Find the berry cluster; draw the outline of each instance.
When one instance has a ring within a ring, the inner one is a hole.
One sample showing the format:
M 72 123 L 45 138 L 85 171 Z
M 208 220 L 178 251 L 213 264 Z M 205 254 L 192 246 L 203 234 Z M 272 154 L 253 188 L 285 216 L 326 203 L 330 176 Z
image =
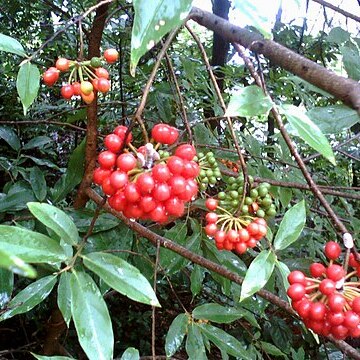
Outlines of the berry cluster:
M 59 78 L 61 72 L 71 71 L 67 83 L 64 83 L 61 88 L 61 94 L 64 99 L 69 100 L 74 96 L 81 96 L 83 100 L 86 104 L 90 104 L 94 99 L 96 90 L 105 93 L 110 89 L 109 73 L 105 68 L 101 67 L 104 61 L 111 64 L 117 61 L 119 55 L 116 49 L 106 49 L 102 58 L 94 57 L 90 60 L 86 61 L 81 61 L 71 60 L 64 58 L 59 58 L 56 62 L 55 67 L 51 67 L 44 72 L 43 77 L 43 82 L 48 86 L 53 86 Z
M 221 177 L 221 173 L 214 155 L 212 152 L 207 152 L 206 154 L 202 153 L 198 153 L 197 160 L 200 167 L 200 172 L 198 178 L 197 176 L 197 181 L 199 185 L 199 191 L 205 191 L 209 186 L 214 186 Z
M 261 218 L 253 218 L 247 215 L 239 217 L 236 217 L 225 209 L 219 206 L 219 201 L 212 198 L 206 200 L 205 205 L 210 212 L 207 213 L 205 231 L 208 236 L 214 237 L 216 245 L 219 250 L 225 249 L 230 251 L 235 250 L 238 254 L 242 254 L 246 252 L 247 248 L 252 248 L 256 246 L 258 241 L 266 235 L 267 229 L 267 225 L 265 220 Z
M 257 187 L 253 187 L 245 198 L 241 211 L 242 214 L 250 214 L 255 215 L 260 218 L 266 218 L 276 216 L 276 208 L 272 198 L 269 192 L 270 184 L 266 183 L 260 183 Z M 222 207 L 231 212 L 235 212 L 238 208 L 243 196 L 243 187 L 244 181 L 242 176 L 237 177 L 229 177 L 226 181 L 227 185 L 226 189 L 218 194 L 219 204 Z M 253 178 L 249 175 L 249 181 L 252 186 L 253 184 Z
M 100 167 L 95 170 L 93 179 L 96 184 L 101 185 L 103 191 L 108 197 L 109 205 L 114 209 L 122 212 L 127 218 L 149 220 L 160 223 L 167 222 L 169 218 L 179 217 L 183 215 L 186 203 L 194 199 L 198 192 L 198 186 L 195 180 L 199 173 L 199 165 L 193 160 L 196 154 L 195 148 L 189 144 L 182 144 L 175 148 L 172 155 L 165 151 L 158 150 L 161 145 L 171 145 L 175 143 L 178 137 L 178 129 L 165 124 L 156 124 L 152 130 L 152 138 L 158 144 L 154 147 L 153 143 L 148 143 L 136 149 L 131 143 L 132 135 L 125 126 L 118 126 L 113 133 L 106 136 L 105 141 L 106 150 L 99 154 L 98 159 Z
M 335 263 L 338 259 L 341 253 L 340 245 L 335 242 L 331 241 L 325 244 L 325 255 L 330 261 L 327 267 L 320 263 L 315 263 L 311 264 L 309 269 L 312 277 L 306 277 L 304 273 L 297 270 L 293 271 L 288 275 L 288 279 L 290 286 L 286 292 L 292 301 L 292 306 L 304 321 L 305 325 L 316 333 L 325 336 L 331 335 L 337 339 L 344 339 L 349 336 L 354 337 L 360 337 L 360 284 L 357 279 L 360 274 L 360 265 L 351 253 L 349 264 L 353 269 L 350 273 L 346 274 L 343 266 Z

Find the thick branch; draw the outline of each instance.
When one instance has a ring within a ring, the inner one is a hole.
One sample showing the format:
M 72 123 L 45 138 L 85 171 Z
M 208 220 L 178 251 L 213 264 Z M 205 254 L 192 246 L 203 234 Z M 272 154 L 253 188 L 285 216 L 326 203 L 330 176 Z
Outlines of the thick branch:
M 360 113 L 360 84 L 353 80 L 339 76 L 333 72 L 273 41 L 264 39 L 261 35 L 236 26 L 225 20 L 206 11 L 193 7 L 190 15 L 193 20 L 209 29 L 222 35 L 224 39 L 234 43 L 238 43 L 254 52 L 261 53 L 273 63 L 305 80 L 339 99 L 356 110 Z

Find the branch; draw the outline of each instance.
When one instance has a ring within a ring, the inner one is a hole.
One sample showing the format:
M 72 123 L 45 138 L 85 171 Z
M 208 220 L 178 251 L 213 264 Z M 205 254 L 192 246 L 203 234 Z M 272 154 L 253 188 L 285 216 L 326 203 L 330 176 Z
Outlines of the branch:
M 341 9 L 323 0 L 311 0 L 325 7 L 327 7 L 345 16 L 346 17 L 358 22 L 360 22 L 360 17 L 357 16 L 351 13 Z
M 260 34 L 252 32 L 234 25 L 227 21 L 209 12 L 193 7 L 190 16 L 193 20 L 209 29 L 222 35 L 223 38 L 233 43 L 238 43 L 254 52 L 261 53 L 273 63 L 305 80 L 339 99 L 360 113 L 360 84 L 353 80 L 339 76 L 333 72 L 273 41 L 264 39 Z
M 191 261 L 232 281 L 240 285 L 242 284 L 243 278 L 225 267 L 207 259 L 197 254 L 174 242 L 155 233 L 138 223 L 130 220 L 120 213 L 114 210 L 106 203 L 103 207 L 105 211 L 110 213 L 121 220 L 131 229 L 136 232 L 141 236 L 149 240 L 155 246 L 159 243 L 161 247 L 168 249 Z M 261 297 L 284 310 L 295 317 L 295 313 L 287 301 L 285 301 L 277 296 L 266 290 L 260 290 L 256 293 Z M 343 341 L 335 340 L 331 337 L 328 338 L 342 351 L 347 355 L 352 357 L 357 360 L 360 360 L 360 353 L 350 345 Z M 92 199 L 96 204 L 101 205 L 103 200 L 101 196 L 97 194 L 93 189 L 89 188 L 85 191 L 91 200 Z

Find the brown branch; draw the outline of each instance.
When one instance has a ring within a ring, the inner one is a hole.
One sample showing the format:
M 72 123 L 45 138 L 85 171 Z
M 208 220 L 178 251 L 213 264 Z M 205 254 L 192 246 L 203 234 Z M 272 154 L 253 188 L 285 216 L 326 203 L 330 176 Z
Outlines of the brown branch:
M 74 208 L 76 209 L 84 207 L 88 199 L 85 191 L 84 190 L 90 186 L 92 182 L 93 171 L 94 171 L 96 165 L 97 151 L 97 138 L 98 132 L 97 128 L 98 124 L 97 107 L 97 96 L 95 92 L 95 99 L 87 108 L 87 130 L 85 154 L 85 172 L 74 203 Z M 96 56 L 100 56 L 100 48 L 102 36 L 105 24 L 106 16 L 109 6 L 109 1 L 97 8 L 92 27 L 89 36 L 88 57 L 91 58 Z
M 223 38 L 233 43 L 238 43 L 254 52 L 261 53 L 273 63 L 305 80 L 323 90 L 331 94 L 356 110 L 360 113 L 360 84 L 353 80 L 339 76 L 333 72 L 273 41 L 264 39 L 261 35 L 236 26 L 225 20 L 209 12 L 193 7 L 190 15 L 193 20 L 209 29 L 222 35 Z
M 325 7 L 327 7 L 345 16 L 346 17 L 358 22 L 360 22 L 360 17 L 357 16 L 351 13 L 329 3 L 323 0 L 311 0 Z
M 71 128 L 78 131 L 86 131 L 86 129 L 80 127 L 72 124 L 58 121 L 44 120 L 27 120 L 23 121 L 0 121 L 0 124 L 13 125 L 19 126 L 20 125 L 25 125 L 44 124 L 50 124 L 67 127 Z
M 141 236 L 147 239 L 155 246 L 159 243 L 161 247 L 168 249 L 191 261 L 232 281 L 240 285 L 241 285 L 244 279 L 237 274 L 229 270 L 225 267 L 207 259 L 197 254 L 174 242 L 155 233 L 138 223 L 130 220 L 120 213 L 114 210 L 106 203 L 103 207 L 105 211 L 110 213 L 121 220 L 131 229 L 136 232 Z M 268 291 L 262 289 L 257 292 L 258 295 L 268 301 L 294 316 L 297 316 L 289 303 Z M 343 341 L 335 340 L 331 337 L 329 338 L 341 351 L 357 360 L 360 360 L 360 353 L 350 345 Z M 86 191 L 88 196 L 97 204 L 100 205 L 104 199 L 89 187 Z

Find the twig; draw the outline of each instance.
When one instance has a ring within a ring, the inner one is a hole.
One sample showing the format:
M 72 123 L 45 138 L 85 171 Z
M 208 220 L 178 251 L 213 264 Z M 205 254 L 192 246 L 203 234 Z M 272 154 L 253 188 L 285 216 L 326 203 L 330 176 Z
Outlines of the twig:
M 323 0 L 311 0 L 325 7 L 327 7 L 345 16 L 346 17 L 358 22 L 360 22 L 360 17 L 357 16 L 351 13 L 329 3 Z
M 152 354 L 153 360 L 157 359 L 156 358 L 156 349 L 155 345 L 156 335 L 156 307 L 152 305 L 152 333 L 151 342 Z M 156 256 L 155 261 L 154 272 L 153 289 L 155 294 L 156 294 L 157 286 L 157 271 L 159 262 L 160 252 L 160 243 L 161 242 L 157 241 L 156 246 Z
M 11 125 L 18 125 L 16 126 L 23 125 L 43 124 L 50 124 L 62 126 L 71 128 L 75 130 L 86 132 L 86 129 L 80 127 L 72 124 L 58 121 L 40 120 L 35 120 L 31 121 L 26 120 L 22 121 L 0 121 L 0 124 Z

